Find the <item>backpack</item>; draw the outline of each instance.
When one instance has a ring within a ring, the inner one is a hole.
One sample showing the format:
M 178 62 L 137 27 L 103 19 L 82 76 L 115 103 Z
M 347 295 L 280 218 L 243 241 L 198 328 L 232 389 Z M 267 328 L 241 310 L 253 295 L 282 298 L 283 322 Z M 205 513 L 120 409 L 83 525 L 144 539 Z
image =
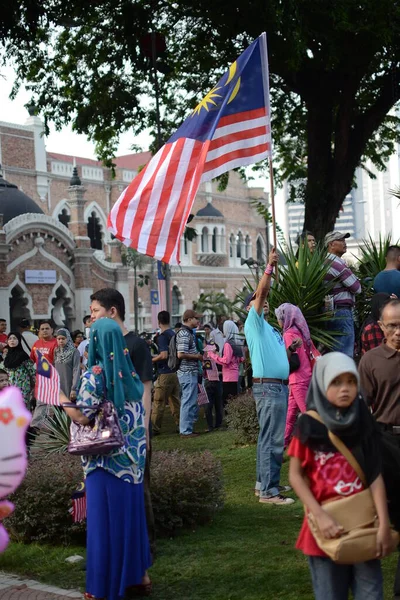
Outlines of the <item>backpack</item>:
M 171 371 L 175 372 L 179 369 L 181 361 L 178 359 L 177 352 L 177 339 L 176 341 L 177 334 L 174 334 L 170 339 L 168 349 L 168 357 L 167 361 L 168 367 Z

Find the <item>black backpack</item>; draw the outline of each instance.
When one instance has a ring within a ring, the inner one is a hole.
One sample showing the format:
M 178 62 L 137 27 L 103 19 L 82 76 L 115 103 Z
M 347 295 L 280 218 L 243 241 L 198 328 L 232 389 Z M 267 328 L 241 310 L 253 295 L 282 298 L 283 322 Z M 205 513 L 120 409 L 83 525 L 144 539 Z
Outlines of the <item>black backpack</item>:
M 175 372 L 179 369 L 181 361 L 178 359 L 177 352 L 177 339 L 176 341 L 177 334 L 174 334 L 170 339 L 168 349 L 168 357 L 167 361 L 168 367 L 171 371 Z

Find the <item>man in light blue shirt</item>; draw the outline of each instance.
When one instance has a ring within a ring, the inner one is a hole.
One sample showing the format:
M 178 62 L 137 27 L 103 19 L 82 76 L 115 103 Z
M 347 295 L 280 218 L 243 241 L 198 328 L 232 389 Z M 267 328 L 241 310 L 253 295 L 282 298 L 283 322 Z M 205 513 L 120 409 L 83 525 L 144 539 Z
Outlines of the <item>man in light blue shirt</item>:
M 267 299 L 270 287 L 273 269 L 279 259 L 274 247 L 270 252 L 267 268 L 259 283 L 256 292 L 248 295 L 245 302 L 245 308 L 248 312 L 244 330 L 249 349 L 253 372 L 253 394 L 255 401 L 260 430 L 257 447 L 256 485 L 255 492 L 261 503 L 280 505 L 288 505 L 294 503 L 293 499 L 282 495 L 281 491 L 290 491 L 290 486 L 280 486 L 280 473 L 283 459 L 284 443 L 284 436 L 288 399 L 288 387 L 289 367 L 288 354 L 301 344 L 297 339 L 287 351 L 280 333 L 268 324 L 267 319 L 269 311 L 269 305 Z
M 394 295 L 400 298 L 400 246 L 394 245 L 389 247 L 386 256 L 386 268 L 377 275 L 374 280 L 373 286 L 376 293 L 386 293 L 390 295 Z

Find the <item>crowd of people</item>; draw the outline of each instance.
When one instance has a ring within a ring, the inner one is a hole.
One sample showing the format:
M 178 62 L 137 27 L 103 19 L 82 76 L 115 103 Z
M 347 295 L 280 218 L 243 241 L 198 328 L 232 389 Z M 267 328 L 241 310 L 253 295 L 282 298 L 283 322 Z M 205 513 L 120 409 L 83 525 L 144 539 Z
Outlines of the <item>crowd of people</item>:
M 347 599 L 350 587 L 355 598 L 383 599 L 380 559 L 390 552 L 390 520 L 400 527 L 400 298 L 400 246 L 389 247 L 386 268 L 375 279 L 370 315 L 361 326 L 360 341 L 361 360 L 358 368 L 353 358 L 356 341 L 353 313 L 356 294 L 361 293 L 361 283 L 343 260 L 348 235 L 334 230 L 325 237 L 328 269 L 325 281 L 333 283 L 326 305 L 333 315 L 328 327 L 342 335 L 336 337 L 333 351 L 326 353 L 314 346 L 307 322 L 299 307 L 286 301 L 274 311 L 280 330 L 270 324 L 268 297 L 279 254 L 273 248 L 269 254 L 267 266 L 255 292 L 249 293 L 244 302 L 245 323 L 225 317 L 217 323 L 201 323 L 204 316 L 191 309 L 185 310 L 180 323 L 171 324 L 168 311 L 158 313 L 159 330 L 155 336 L 138 335 L 125 329 L 125 301 L 116 289 L 104 288 L 91 295 L 90 313 L 83 320 L 83 331 L 54 328 L 50 321 L 41 321 L 36 337 L 26 319 L 19 322 L 19 330 L 7 332 L 7 322 L 0 318 L 0 347 L 3 363 L 0 372 L 0 389 L 11 384 L 20 388 L 27 407 L 34 412 L 32 427 L 37 434 L 49 410 L 34 394 L 38 351 L 53 365 L 60 377 L 61 403 L 73 421 L 89 425 L 97 408 L 106 397 L 115 406 L 125 440 L 124 446 L 106 455 L 83 458 L 87 495 L 87 600 L 106 597 L 115 600 L 131 588 L 145 595 L 152 591 L 148 573 L 154 548 L 154 519 L 150 496 L 150 437 L 162 434 L 165 408 L 168 404 L 177 429 L 182 440 L 198 436 L 199 405 L 204 405 L 208 434 L 222 427 L 229 399 L 247 389 L 254 397 L 259 428 L 254 493 L 261 505 L 288 506 L 295 502 L 289 485 L 281 485 L 281 470 L 285 448 L 290 458 L 290 484 L 327 539 L 341 535 L 340 525 L 323 510 L 323 503 L 335 497 L 349 497 L 369 486 L 379 519 L 376 558 L 356 565 L 337 565 L 316 544 L 305 517 L 296 546 L 308 557 L 316 599 Z M 351 465 L 332 443 L 330 433 L 339 437 L 355 456 L 366 476 L 365 486 Z M 298 242 L 315 250 L 315 237 L 307 231 Z M 398 567 L 394 591 L 400 595 L 400 571 Z M 394 476 L 388 465 L 398 464 L 399 475 Z M 320 416 L 322 423 L 311 416 L 310 409 Z

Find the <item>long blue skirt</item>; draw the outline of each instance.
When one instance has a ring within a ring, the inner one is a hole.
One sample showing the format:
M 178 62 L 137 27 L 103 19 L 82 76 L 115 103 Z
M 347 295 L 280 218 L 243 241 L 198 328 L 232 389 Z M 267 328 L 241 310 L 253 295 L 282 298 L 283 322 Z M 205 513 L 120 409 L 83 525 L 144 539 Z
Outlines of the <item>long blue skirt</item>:
M 107 600 L 117 600 L 124 597 L 126 588 L 140 583 L 146 571 L 151 565 L 151 557 L 146 524 L 143 484 L 133 484 L 125 482 L 103 469 L 99 468 L 88 474 L 86 481 L 87 507 L 87 562 L 86 591 L 98 598 L 107 598 Z

